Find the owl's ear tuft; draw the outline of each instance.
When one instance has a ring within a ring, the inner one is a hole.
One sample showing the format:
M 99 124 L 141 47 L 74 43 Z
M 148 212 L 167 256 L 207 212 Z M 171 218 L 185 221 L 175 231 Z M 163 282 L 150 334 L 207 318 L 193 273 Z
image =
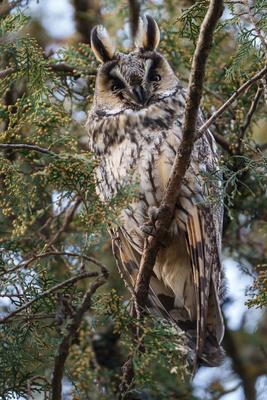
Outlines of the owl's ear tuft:
M 114 56 L 115 52 L 115 47 L 107 31 L 102 25 L 98 25 L 93 28 L 91 32 L 91 46 L 92 50 L 94 53 L 96 58 L 102 63 L 112 60 Z
M 142 19 L 139 19 L 139 24 L 135 42 L 136 47 L 142 50 L 152 51 L 156 49 L 158 46 L 160 39 L 160 31 L 158 26 L 156 22 L 151 16 L 147 15 Z

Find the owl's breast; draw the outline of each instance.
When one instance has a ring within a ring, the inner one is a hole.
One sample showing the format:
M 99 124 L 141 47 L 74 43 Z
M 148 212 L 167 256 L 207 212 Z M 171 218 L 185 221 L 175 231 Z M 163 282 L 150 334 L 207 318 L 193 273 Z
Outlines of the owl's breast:
M 119 143 L 115 143 L 110 147 L 106 153 L 102 155 L 100 163 L 96 170 L 98 186 L 98 191 L 99 195 L 102 200 L 109 200 L 114 195 L 123 187 L 135 184 L 138 180 L 138 161 L 140 156 L 141 148 L 140 142 L 135 142 L 126 138 Z

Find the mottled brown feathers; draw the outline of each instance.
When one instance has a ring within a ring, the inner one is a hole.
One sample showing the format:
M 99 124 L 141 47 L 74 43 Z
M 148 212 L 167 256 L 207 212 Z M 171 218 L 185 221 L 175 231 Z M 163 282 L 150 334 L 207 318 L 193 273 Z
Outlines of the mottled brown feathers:
M 137 49 L 129 54 L 115 53 L 107 38 L 103 39 L 98 29 L 92 34 L 92 46 L 96 55 L 103 63 L 98 70 L 93 107 L 89 114 L 87 125 L 89 136 L 89 146 L 100 158 L 96 173 L 99 195 L 103 201 L 110 199 L 124 185 L 138 185 L 139 195 L 120 214 L 121 227 L 111 230 L 113 249 L 121 275 L 134 299 L 133 290 L 144 245 L 145 233 L 145 225 L 160 203 L 170 175 L 175 156 L 181 142 L 181 128 L 185 105 L 185 91 L 165 58 L 155 50 L 159 40 L 159 32 L 156 22 L 150 17 L 146 17 L 140 26 L 137 41 Z M 148 310 L 186 332 L 190 346 L 197 355 L 199 363 L 211 366 L 218 366 L 224 356 L 220 345 L 223 336 L 224 328 L 220 305 L 224 285 L 220 259 L 222 208 L 219 185 L 213 180 L 207 186 L 207 176 L 218 174 L 218 163 L 216 146 L 212 135 L 208 131 L 195 142 L 189 167 L 184 178 L 173 221 L 166 237 L 164 244 L 157 257 L 150 285 Z M 199 115 L 199 126 L 203 123 L 201 115 Z

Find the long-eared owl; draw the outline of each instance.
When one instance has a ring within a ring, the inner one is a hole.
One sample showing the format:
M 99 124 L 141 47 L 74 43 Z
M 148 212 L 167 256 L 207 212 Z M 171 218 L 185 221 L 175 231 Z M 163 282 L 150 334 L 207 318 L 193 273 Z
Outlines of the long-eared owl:
M 133 183 L 138 186 L 138 194 L 122 212 L 120 218 L 120 227 L 111 231 L 114 252 L 120 272 L 129 287 L 134 288 L 143 249 L 147 223 L 156 213 L 163 196 L 181 140 L 186 92 L 167 61 L 157 50 L 160 37 L 159 29 L 153 18 L 147 16 L 140 22 L 135 44 L 135 50 L 127 54 L 117 52 L 104 26 L 96 26 L 91 32 L 91 47 L 96 57 L 101 63 L 97 73 L 94 99 L 87 123 L 90 149 L 101 159 L 96 174 L 99 195 L 103 201 L 107 201 L 124 186 Z M 208 130 L 195 141 L 190 164 L 183 181 L 173 220 L 165 241 L 158 254 L 150 283 L 148 309 L 183 330 L 189 339 L 190 346 L 196 351 L 199 365 L 216 366 L 222 361 L 223 351 L 220 345 L 224 332 L 224 327 L 220 304 L 222 299 L 223 287 L 223 275 L 220 262 L 221 240 L 221 223 L 222 217 L 219 185 L 208 178 L 216 175 L 218 169 L 217 150 L 212 134 Z M 200 114 L 198 125 L 203 122 Z

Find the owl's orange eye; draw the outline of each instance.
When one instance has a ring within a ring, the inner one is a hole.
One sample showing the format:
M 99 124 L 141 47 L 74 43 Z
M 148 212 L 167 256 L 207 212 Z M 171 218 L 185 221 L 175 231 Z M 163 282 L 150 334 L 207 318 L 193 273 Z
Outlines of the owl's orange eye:
M 153 82 L 157 82 L 161 80 L 161 76 L 158 74 L 152 74 L 149 78 L 149 80 Z
M 111 90 L 114 91 L 115 91 L 119 90 L 124 89 L 125 86 L 124 86 L 123 82 L 119 81 L 121 80 L 116 80 L 115 82 L 114 80 L 112 87 L 111 85 Z

